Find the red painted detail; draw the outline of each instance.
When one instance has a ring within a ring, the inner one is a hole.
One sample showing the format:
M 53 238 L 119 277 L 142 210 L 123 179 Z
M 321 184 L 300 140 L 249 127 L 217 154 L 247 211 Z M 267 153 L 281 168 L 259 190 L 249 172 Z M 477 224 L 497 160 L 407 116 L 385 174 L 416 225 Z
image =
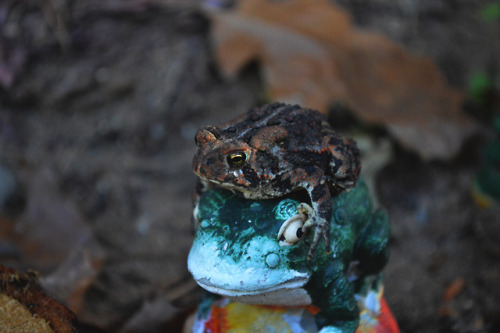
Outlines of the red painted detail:
M 312 314 L 315 315 L 320 312 L 320 309 L 317 307 L 313 305 L 308 305 L 307 307 L 306 305 L 306 309 Z
M 222 333 L 227 332 L 228 328 L 227 321 L 227 311 L 223 308 L 216 306 L 212 305 L 211 310 L 210 316 L 209 320 L 205 324 L 205 333 Z
M 270 305 L 254 305 L 254 306 L 271 310 L 278 311 L 282 311 L 284 312 L 291 308 L 303 308 L 305 309 L 313 315 L 315 315 L 320 312 L 319 308 L 313 305 L 303 306 L 288 306 Z
M 400 331 L 397 323 L 384 297 L 382 297 L 380 301 L 381 309 L 381 314 L 379 318 L 379 322 L 376 328 L 376 333 L 399 333 Z
M 319 198 L 315 201 L 317 202 L 315 203 L 320 204 L 325 201 L 326 198 L 324 196 Z M 329 197 L 328 200 L 330 200 Z

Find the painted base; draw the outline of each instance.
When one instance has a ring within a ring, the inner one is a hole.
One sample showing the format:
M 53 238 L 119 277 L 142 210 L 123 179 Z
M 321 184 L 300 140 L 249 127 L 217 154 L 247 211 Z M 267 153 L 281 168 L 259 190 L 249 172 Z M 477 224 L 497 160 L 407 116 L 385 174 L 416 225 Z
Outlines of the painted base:
M 219 333 L 270 332 L 296 333 L 340 332 L 333 327 L 318 329 L 314 316 L 320 311 L 317 307 L 311 306 L 283 307 L 285 306 L 251 305 L 231 301 L 226 298 L 210 299 L 201 304 L 195 317 L 192 329 L 186 328 L 184 332 L 203 333 Z M 380 290 L 379 292 L 370 292 L 366 295 L 357 297 L 360 313 L 360 324 L 355 333 L 399 333 L 398 325 Z

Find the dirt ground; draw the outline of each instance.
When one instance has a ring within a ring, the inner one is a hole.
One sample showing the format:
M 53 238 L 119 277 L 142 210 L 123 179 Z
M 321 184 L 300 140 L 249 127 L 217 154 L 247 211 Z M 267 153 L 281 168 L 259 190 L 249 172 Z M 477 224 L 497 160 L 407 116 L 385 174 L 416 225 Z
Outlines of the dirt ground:
M 193 236 L 190 222 L 192 189 L 196 180 L 189 165 L 195 148 L 193 138 L 199 126 L 223 122 L 269 99 L 257 63 L 249 65 L 233 80 L 223 79 L 215 63 L 210 36 L 211 21 L 195 1 L 53 1 L 34 3 L 27 1 L 5 1 L 0 7 L 0 264 L 24 271 L 31 269 L 40 271 L 40 281 L 45 290 L 77 314 L 82 332 L 178 332 L 187 314 L 195 308 L 200 292 L 187 271 L 186 260 Z M 393 228 L 391 259 L 385 271 L 385 295 L 403 332 L 500 332 L 500 203 L 481 209 L 471 195 L 475 177 L 481 165 L 483 145 L 495 137 L 491 127 L 491 109 L 498 106 L 498 90 L 488 104 L 467 103 L 464 109 L 477 126 L 476 134 L 468 140 L 457 156 L 448 161 L 425 161 L 399 144 L 382 127 L 363 127 L 366 136 L 389 142 L 390 158 L 371 176 L 379 203 L 388 210 Z M 500 20 L 478 25 L 475 14 L 490 2 L 402 1 L 336 1 L 352 14 L 357 27 L 382 33 L 414 53 L 430 57 L 440 68 L 452 86 L 467 94 L 471 78 L 477 71 L 495 72 L 500 64 Z M 206 1 L 221 6 L 232 1 Z

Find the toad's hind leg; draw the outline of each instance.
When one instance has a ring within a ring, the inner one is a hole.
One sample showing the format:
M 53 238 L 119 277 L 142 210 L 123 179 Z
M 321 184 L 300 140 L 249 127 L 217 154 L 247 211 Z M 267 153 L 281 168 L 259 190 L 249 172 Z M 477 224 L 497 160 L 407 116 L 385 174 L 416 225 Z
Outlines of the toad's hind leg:
M 332 209 L 331 196 L 329 190 L 325 185 L 314 189 L 310 192 L 312 204 L 312 208 L 309 204 L 301 203 L 297 208 L 299 213 L 305 214 L 308 218 L 303 227 L 303 231 L 306 232 L 312 227 L 314 228 L 314 236 L 307 257 L 310 260 L 313 256 L 322 238 L 324 239 L 325 244 L 324 244 L 326 252 L 330 252 L 330 247 L 331 243 L 330 238 L 330 225 L 332 214 Z

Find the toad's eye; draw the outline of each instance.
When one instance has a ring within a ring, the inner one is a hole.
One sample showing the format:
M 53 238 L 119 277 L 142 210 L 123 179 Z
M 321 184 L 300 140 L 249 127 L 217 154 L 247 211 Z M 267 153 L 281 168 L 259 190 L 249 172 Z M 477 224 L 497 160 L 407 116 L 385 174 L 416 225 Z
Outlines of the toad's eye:
M 285 221 L 282 225 L 278 233 L 279 245 L 284 246 L 288 246 L 292 245 L 296 243 L 301 239 L 304 234 L 303 227 L 305 217 L 299 214 L 292 217 Z
M 228 165 L 231 167 L 242 167 L 246 160 L 246 156 L 245 153 L 241 152 L 235 152 L 228 155 L 227 158 Z

